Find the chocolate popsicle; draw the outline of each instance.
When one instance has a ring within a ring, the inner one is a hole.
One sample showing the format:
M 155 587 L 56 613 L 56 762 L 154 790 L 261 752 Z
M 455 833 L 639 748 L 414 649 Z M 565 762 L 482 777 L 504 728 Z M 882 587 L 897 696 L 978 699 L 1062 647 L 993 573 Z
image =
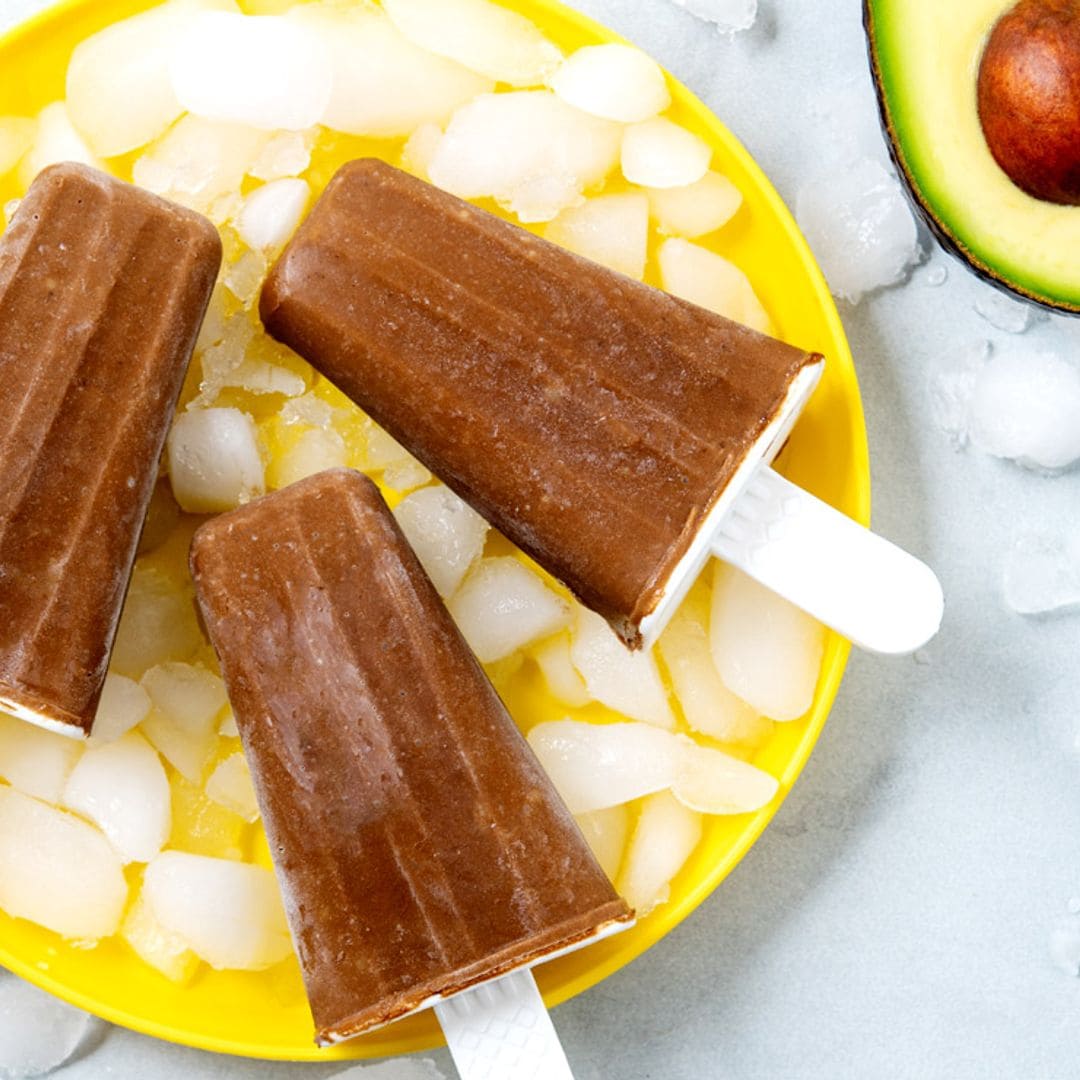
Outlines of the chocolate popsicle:
M 373 483 L 357 472 L 339 469 L 318 474 L 204 524 L 193 538 L 191 564 L 200 607 L 221 667 L 254 782 L 321 1045 L 331 1044 L 405 1015 L 458 991 L 610 932 L 631 918 L 453 622 Z
M 379 161 L 358 160 L 341 168 L 272 271 L 261 296 L 261 315 L 270 333 L 305 357 L 482 515 L 610 622 L 629 645 L 641 645 L 641 622 L 661 603 L 685 556 L 700 565 L 707 556 L 695 537 L 737 473 L 779 447 L 797 398 L 804 398 L 821 370 L 823 360 L 578 257 Z
M 91 730 L 146 511 L 157 479 L 159 459 L 222 255 L 217 232 L 208 220 L 83 165 L 63 164 L 45 169 L 34 182 L 0 241 L 0 476 L 0 708 L 50 729 L 81 737 Z

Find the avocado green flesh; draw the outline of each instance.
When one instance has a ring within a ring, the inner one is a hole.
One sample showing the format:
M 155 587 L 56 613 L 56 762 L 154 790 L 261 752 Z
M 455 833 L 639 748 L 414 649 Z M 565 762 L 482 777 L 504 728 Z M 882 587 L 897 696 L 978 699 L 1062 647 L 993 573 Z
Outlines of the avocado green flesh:
M 902 174 L 935 234 L 979 273 L 1020 294 L 1060 310 L 1080 312 L 1080 207 L 1052 204 L 1032 198 L 1015 186 L 996 164 L 986 144 L 978 118 L 976 92 L 978 67 L 985 41 L 996 20 L 1014 5 L 1012 0 L 865 0 L 864 17 L 883 120 Z

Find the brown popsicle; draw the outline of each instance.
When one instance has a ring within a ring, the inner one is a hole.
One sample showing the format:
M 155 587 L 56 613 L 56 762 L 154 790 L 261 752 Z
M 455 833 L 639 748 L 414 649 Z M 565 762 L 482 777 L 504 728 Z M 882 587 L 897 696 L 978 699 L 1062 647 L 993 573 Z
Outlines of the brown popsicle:
M 204 524 L 195 535 L 190 558 L 199 604 L 221 667 L 251 770 L 321 1046 L 340 1041 L 424 1007 L 436 995 L 449 995 L 607 931 L 631 918 L 466 644 L 371 480 L 354 471 L 339 469 L 321 473 Z
M 0 483 L 0 708 L 66 734 L 85 735 L 91 730 L 147 507 L 157 478 L 160 455 L 221 258 L 218 233 L 207 219 L 85 166 L 67 163 L 46 168 L 35 180 L 0 242 Z
M 358 160 L 340 169 L 271 272 L 261 296 L 261 315 L 270 333 L 305 357 L 482 515 L 610 622 L 629 645 L 640 645 L 640 622 L 653 610 L 706 515 L 781 409 L 796 375 L 822 360 L 578 257 L 379 161 Z

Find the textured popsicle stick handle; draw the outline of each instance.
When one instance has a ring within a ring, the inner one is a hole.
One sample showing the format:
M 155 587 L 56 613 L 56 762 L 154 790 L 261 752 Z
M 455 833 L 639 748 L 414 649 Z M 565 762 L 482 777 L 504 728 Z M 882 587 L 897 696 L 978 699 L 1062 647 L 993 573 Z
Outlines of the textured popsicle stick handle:
M 456 1066 L 462 1080 L 573 1080 L 572 1073 L 531 971 L 527 969 L 515 972 L 438 1003 L 434 1007 Z
M 759 468 L 722 522 L 712 545 L 716 556 L 734 565 L 864 649 L 880 654 L 908 654 L 926 643 L 939 629 L 944 607 L 942 589 L 933 571 L 924 563 L 791 483 L 766 465 Z

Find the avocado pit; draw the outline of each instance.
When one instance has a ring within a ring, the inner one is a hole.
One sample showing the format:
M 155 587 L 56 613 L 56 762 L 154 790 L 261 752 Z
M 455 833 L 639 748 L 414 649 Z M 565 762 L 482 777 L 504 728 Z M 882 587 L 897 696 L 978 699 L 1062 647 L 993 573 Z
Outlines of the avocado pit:
M 977 86 L 979 118 L 991 153 L 1001 168 L 1018 187 L 1036 198 L 1059 204 L 1080 205 L 1080 0 L 1021 0 L 994 25 L 981 60 Z

